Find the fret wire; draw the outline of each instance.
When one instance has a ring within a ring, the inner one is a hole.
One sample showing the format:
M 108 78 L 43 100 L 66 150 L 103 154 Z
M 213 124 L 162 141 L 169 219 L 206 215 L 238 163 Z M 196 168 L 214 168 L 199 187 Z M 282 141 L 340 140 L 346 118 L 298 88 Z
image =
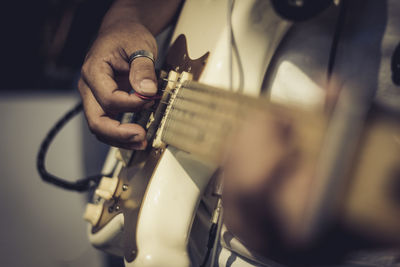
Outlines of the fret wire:
M 172 145 L 180 149 L 182 149 L 188 152 L 195 153 L 202 150 L 204 151 L 216 149 L 224 144 L 224 139 L 220 138 L 210 138 L 199 140 L 188 134 L 178 130 L 174 131 L 170 131 L 162 136 L 162 140 L 168 144 Z
M 174 122 L 175 123 L 181 123 L 186 125 L 186 127 L 192 127 L 196 129 L 198 131 L 202 131 L 205 129 L 209 131 L 210 133 L 227 131 L 231 131 L 236 128 L 239 123 L 239 121 L 233 120 L 205 120 L 207 119 L 199 120 L 200 119 L 193 120 L 187 119 L 183 117 L 181 117 L 175 113 L 168 118 L 168 124 L 166 124 L 166 129 L 174 128 L 175 126 Z
M 321 134 L 314 131 L 316 125 L 324 125 L 322 117 L 317 114 L 313 114 L 296 109 L 291 109 L 273 104 L 263 99 L 258 99 L 226 91 L 194 82 L 185 82 L 181 86 L 167 93 L 177 93 L 170 104 L 170 110 L 166 117 L 165 127 L 161 137 L 162 141 L 178 148 L 189 152 L 211 157 L 218 157 L 218 150 L 214 153 L 213 151 L 222 147 L 226 139 L 226 135 L 234 131 L 246 118 L 253 111 L 267 112 L 274 116 L 287 117 L 294 122 L 300 147 L 306 151 L 314 151 L 315 145 L 320 138 Z M 308 144 L 313 141 L 312 147 Z
M 197 102 L 202 104 L 206 106 L 215 113 L 215 110 L 222 110 L 223 112 L 239 114 L 245 111 L 259 109 L 265 109 L 265 106 L 269 103 L 264 99 L 259 99 L 250 97 L 240 94 L 229 92 L 223 90 L 197 84 L 197 83 L 192 82 L 188 84 L 191 86 L 195 84 L 197 86 L 193 88 L 189 87 L 181 87 L 176 97 L 176 98 L 181 99 L 186 102 Z
M 197 144 L 211 143 L 215 143 L 220 141 L 226 136 L 225 132 L 221 131 L 219 133 L 213 134 L 210 133 L 206 131 L 199 132 L 197 131 L 192 131 L 196 129 L 189 130 L 185 125 L 175 125 L 175 126 L 167 131 L 165 131 L 162 137 L 163 140 L 169 136 L 174 136 L 175 139 L 181 141 L 177 136 L 179 135 L 187 140 L 189 139 Z
M 224 130 L 220 128 L 220 129 L 211 128 L 211 127 L 204 128 L 202 129 L 198 127 L 193 127 L 193 125 L 188 125 L 185 123 L 178 120 L 171 119 L 169 123 L 165 126 L 166 131 L 164 132 L 173 131 L 179 129 L 181 131 L 191 135 L 194 138 L 199 140 L 203 138 L 207 138 L 204 136 L 208 135 L 212 136 L 213 135 L 217 136 L 224 132 Z
M 191 112 L 198 115 L 210 117 L 210 119 L 221 117 L 224 118 L 235 117 L 240 116 L 238 117 L 243 117 L 243 114 L 242 116 L 240 115 L 248 112 L 248 110 L 246 109 L 242 111 L 238 106 L 236 106 L 230 109 L 210 109 L 209 107 L 196 103 L 192 102 L 188 102 L 181 99 L 175 99 L 175 101 L 173 104 L 173 108 L 178 109 L 185 110 L 183 111 Z
M 228 111 L 231 109 L 239 109 L 238 104 L 234 103 L 231 103 L 227 105 L 221 101 L 212 101 L 207 102 L 202 100 L 203 99 L 199 99 L 185 98 L 187 97 L 181 95 L 177 95 L 176 97 L 177 101 L 181 101 L 187 103 L 193 103 L 197 105 L 202 106 L 205 108 L 209 109 L 211 111 L 215 111 L 219 110 Z
M 210 97 L 208 98 L 203 97 L 203 98 L 195 96 L 197 95 L 188 96 L 183 91 L 182 93 L 177 95 L 175 98 L 188 103 L 194 103 L 205 107 L 212 111 L 222 110 L 226 112 L 232 109 L 239 109 L 241 105 L 237 102 L 227 101 L 223 99 L 214 99 Z
M 178 105 L 172 107 L 170 113 L 170 115 L 175 114 L 175 116 L 178 116 L 182 118 L 182 119 L 193 120 L 197 119 L 201 120 L 214 121 L 217 123 L 227 122 L 232 123 L 237 120 L 243 120 L 245 117 L 243 113 L 242 116 L 237 116 L 232 112 L 227 113 L 223 112 L 211 112 L 207 110 L 201 110 L 197 109 L 194 107 L 189 108 L 186 106 Z
M 185 101 L 191 101 L 201 103 L 205 105 L 214 110 L 216 107 L 225 111 L 230 108 L 239 108 L 246 109 L 250 106 L 254 105 L 258 99 L 253 99 L 242 95 L 229 92 L 224 92 L 224 90 L 207 86 L 201 85 L 197 85 L 196 88 L 185 87 L 181 87 L 176 97 L 178 99 L 182 99 Z M 167 92 L 167 94 L 173 94 L 174 90 Z M 205 97 L 209 101 L 203 101 Z M 193 85 L 194 81 L 188 84 Z M 162 102 L 166 105 L 168 103 Z M 250 99 L 252 101 L 247 101 Z
M 208 96 L 214 99 L 216 98 L 220 98 L 232 101 L 237 101 L 239 98 L 239 96 L 244 96 L 230 92 L 226 92 L 220 89 L 219 90 L 215 90 L 211 87 L 207 89 L 205 88 L 201 89 L 199 88 L 185 87 L 181 87 L 181 93 L 185 92 L 199 95 Z
M 187 90 L 187 87 L 180 87 L 171 105 L 170 112 L 166 119 L 165 127 L 162 137 L 163 142 L 173 145 L 180 149 L 186 150 L 186 151 L 205 155 L 209 151 L 213 151 L 215 146 L 220 146 L 228 133 L 232 132 L 232 130 L 244 117 L 241 104 L 238 97 L 233 98 L 222 94 L 211 94 L 205 90 L 199 92 Z
M 200 92 L 209 95 L 213 97 L 217 97 L 225 99 L 230 99 L 228 100 L 239 102 L 243 104 L 252 105 L 256 105 L 254 104 L 261 105 L 259 104 L 264 105 L 268 102 L 266 99 L 262 98 L 257 98 L 245 95 L 241 93 L 237 92 L 228 91 L 220 88 L 204 85 L 200 83 L 192 81 L 191 81 L 183 85 L 182 87 L 183 91 L 187 91 Z
M 227 130 L 231 130 L 237 127 L 237 125 L 238 125 L 243 122 L 243 120 L 239 120 L 232 117 L 216 117 L 218 116 L 210 117 L 197 117 L 193 119 L 191 119 L 185 116 L 180 116 L 186 114 L 180 114 L 176 112 L 173 112 L 169 115 L 171 115 L 171 119 L 173 119 L 181 121 L 188 124 L 189 125 L 199 125 L 196 127 L 200 129 L 203 127 L 210 127 L 211 129 L 218 128 L 216 129 L 221 128 Z
M 241 115 L 243 116 L 235 116 L 233 112 L 226 113 L 224 112 L 211 112 L 207 110 L 202 110 L 194 108 L 193 107 L 189 108 L 186 106 L 177 105 L 179 106 L 173 106 L 171 109 L 170 114 L 177 113 L 185 114 L 190 119 L 204 119 L 218 121 L 224 120 L 228 121 L 235 120 L 243 120 L 244 116 L 244 114 Z
M 210 118 L 207 113 L 206 116 L 199 116 L 199 113 L 189 113 L 184 110 L 183 111 L 179 110 L 179 107 L 173 106 L 170 111 L 169 115 L 167 118 L 165 126 L 166 129 L 175 127 L 174 123 L 179 124 L 183 124 L 187 127 L 191 126 L 196 128 L 199 131 L 206 129 L 210 130 L 216 128 L 216 130 L 226 125 L 231 126 L 236 121 L 232 118 L 218 118 L 218 116 L 214 116 Z
M 192 122 L 185 120 L 180 119 L 173 116 L 171 116 L 168 122 L 165 127 L 165 131 L 169 131 L 179 127 L 185 126 L 187 128 L 191 128 L 194 130 L 192 131 L 201 132 L 207 131 L 206 135 L 207 134 L 212 135 L 217 135 L 226 132 L 232 132 L 235 127 L 231 124 L 226 123 L 222 124 L 215 123 L 209 122 L 203 122 L 195 121 L 197 122 Z M 183 124 L 181 125 L 176 125 L 179 123 L 179 124 Z
M 228 138 L 227 135 L 234 133 L 234 131 L 228 131 L 222 130 L 215 133 L 208 132 L 205 130 L 200 133 L 197 132 L 195 128 L 189 129 L 186 124 L 173 122 L 173 126 L 168 125 L 162 137 L 163 142 L 174 146 L 187 152 L 209 156 L 213 155 L 215 150 L 220 151 Z M 294 126 L 295 132 L 293 138 L 293 143 L 302 151 L 303 159 L 306 160 L 315 157 L 318 153 L 323 134 L 323 127 L 320 128 L 321 132 L 315 130 L 316 125 L 312 125 L 309 122 L 304 125 L 299 121 L 295 121 Z M 311 132 L 310 125 L 314 129 Z M 214 153 L 219 155 L 219 151 Z
M 313 114 L 314 112 L 307 111 L 294 107 L 286 107 L 282 105 L 278 105 L 264 99 L 256 98 L 251 97 L 232 92 L 226 92 L 222 89 L 216 88 L 215 91 L 224 91 L 220 93 L 226 93 L 229 97 L 229 94 L 235 95 L 235 99 L 238 101 L 239 105 L 233 107 L 232 112 L 238 114 L 246 113 L 250 113 L 253 111 L 269 112 L 276 113 L 274 112 L 280 113 L 287 114 L 296 119 L 305 117 L 309 117 L 312 119 L 320 119 L 322 118 L 321 114 Z M 198 88 L 190 88 L 186 87 L 181 89 L 185 89 L 198 90 L 196 89 L 202 90 L 201 83 Z M 204 86 L 210 90 L 215 88 Z M 196 84 L 195 82 L 191 82 L 189 85 Z M 203 88 L 203 92 L 207 90 Z M 189 100 L 184 102 L 190 102 Z M 215 112 L 213 110 L 209 112 Z
M 163 136 L 162 140 L 166 143 L 176 147 L 177 148 L 185 151 L 190 153 L 194 153 L 200 156 L 205 156 L 210 160 L 214 161 L 219 158 L 219 155 L 223 148 L 224 140 L 220 138 L 217 139 L 204 141 L 199 144 L 198 142 L 195 142 L 195 140 L 186 134 L 180 131 L 167 131 Z
M 248 101 L 249 99 L 242 94 L 238 94 L 233 92 L 228 92 L 224 90 L 220 89 L 216 89 L 212 87 L 201 87 L 199 86 L 195 87 L 191 87 L 192 83 L 191 82 L 190 86 L 181 87 L 181 92 L 190 93 L 200 95 L 208 96 L 212 98 L 213 99 L 224 99 L 224 100 L 237 102 L 238 101 L 243 102 L 243 99 L 244 100 Z M 252 102 L 256 99 L 251 98 Z
M 181 88 L 184 91 L 190 91 L 203 92 L 211 96 L 217 96 L 220 98 L 228 99 L 235 102 L 240 103 L 241 108 L 246 108 L 250 107 L 251 108 L 264 109 L 269 106 L 277 106 L 271 103 L 267 98 L 258 98 L 251 96 L 246 95 L 238 92 L 233 92 L 225 90 L 220 88 L 208 86 L 197 82 L 192 81 L 189 83 L 187 85 Z
M 232 121 L 240 121 L 244 120 L 246 112 L 244 112 L 239 116 L 234 116 L 236 115 L 232 112 L 211 112 L 205 109 L 204 110 L 198 109 L 197 110 L 195 106 L 191 106 L 189 107 L 186 105 L 179 105 L 171 108 L 170 113 L 171 114 L 175 114 L 180 117 L 190 120 L 198 120 L 196 119 L 203 120 L 214 121 L 219 122 L 217 121 L 225 120 L 229 122 Z

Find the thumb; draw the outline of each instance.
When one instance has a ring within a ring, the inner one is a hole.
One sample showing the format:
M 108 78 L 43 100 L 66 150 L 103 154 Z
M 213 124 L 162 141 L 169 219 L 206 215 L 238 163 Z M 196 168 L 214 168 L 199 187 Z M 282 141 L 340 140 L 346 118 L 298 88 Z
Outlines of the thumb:
M 131 63 L 130 67 L 129 80 L 135 92 L 141 95 L 146 96 L 154 96 L 157 92 L 157 82 L 154 65 L 153 61 L 151 59 L 144 57 L 135 58 Z

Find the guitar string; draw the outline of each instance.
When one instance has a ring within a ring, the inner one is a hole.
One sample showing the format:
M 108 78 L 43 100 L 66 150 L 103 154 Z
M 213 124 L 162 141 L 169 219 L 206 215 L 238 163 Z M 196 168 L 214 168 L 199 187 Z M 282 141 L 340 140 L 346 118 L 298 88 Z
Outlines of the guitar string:
M 209 92 L 202 91 L 191 92 L 184 89 L 192 89 L 189 87 L 187 88 L 181 88 L 181 90 L 176 96 L 173 103 L 171 103 L 171 110 L 169 116 L 169 121 L 179 120 L 187 122 L 188 124 L 192 124 L 194 120 L 207 120 L 210 122 L 214 121 L 217 123 L 223 124 L 224 122 L 235 121 L 235 119 L 239 118 L 241 113 L 240 111 L 242 104 L 239 99 L 235 98 L 230 99 L 226 98 L 219 98 L 214 96 L 210 96 Z M 203 128 L 205 124 L 200 124 L 199 129 Z M 181 116 L 185 114 L 189 116 Z M 170 122 L 167 126 L 171 126 Z
M 222 117 L 226 120 L 230 118 L 230 117 L 234 118 L 237 114 L 239 110 L 241 105 L 237 99 L 230 100 L 217 98 L 206 95 L 196 94 L 192 94 L 186 95 L 187 91 L 183 91 L 175 97 L 174 102 L 175 103 L 171 103 L 171 113 L 178 113 L 176 112 L 186 113 L 190 115 L 189 120 L 201 117 L 208 117 L 212 121 L 217 118 Z
M 246 120 L 250 113 L 248 112 L 260 110 L 264 112 L 271 112 L 276 115 L 274 108 L 276 105 L 261 99 L 248 97 L 232 92 L 224 92 L 220 89 L 211 87 L 196 83 L 191 83 L 184 87 L 180 87 L 176 93 L 174 100 L 169 102 L 171 106 L 170 112 L 166 116 L 166 121 L 163 133 L 161 138 L 165 143 L 170 144 L 188 152 L 199 153 L 203 155 L 212 156 L 214 147 L 218 148 L 225 142 L 228 132 L 232 132 Z M 321 116 L 307 112 L 303 112 L 299 110 L 290 110 L 286 108 L 277 107 L 281 118 L 288 117 L 294 121 L 300 132 L 300 138 L 306 137 L 304 143 L 308 143 L 310 139 L 318 140 L 319 135 L 314 132 L 315 127 L 321 124 Z M 221 109 L 220 103 L 227 103 L 232 107 Z M 243 110 L 247 110 L 246 114 Z
M 211 157 L 218 155 L 218 151 L 226 139 L 227 133 L 232 132 L 239 123 L 244 120 L 245 116 L 241 109 L 244 105 L 249 105 L 248 100 L 241 104 L 241 99 L 238 94 L 230 92 L 226 94 L 219 89 L 217 89 L 199 84 L 189 84 L 196 86 L 181 87 L 177 93 L 172 103 L 170 103 L 171 107 L 169 114 L 167 116 L 162 140 L 167 143 L 178 147 L 186 151 L 193 152 Z M 258 101 L 256 98 L 249 102 L 254 102 Z
M 180 148 L 201 154 L 207 154 L 210 156 L 207 152 L 219 146 L 222 142 L 223 130 L 218 122 L 222 120 L 218 120 L 215 112 L 218 105 L 211 106 L 204 103 L 191 103 L 191 99 L 186 99 L 184 96 L 173 101 L 170 113 L 166 121 L 164 133 L 162 137 L 163 141 L 172 145 L 178 146 Z M 200 142 L 202 144 L 201 148 L 192 145 Z M 202 113 L 201 114 L 198 108 L 203 107 Z

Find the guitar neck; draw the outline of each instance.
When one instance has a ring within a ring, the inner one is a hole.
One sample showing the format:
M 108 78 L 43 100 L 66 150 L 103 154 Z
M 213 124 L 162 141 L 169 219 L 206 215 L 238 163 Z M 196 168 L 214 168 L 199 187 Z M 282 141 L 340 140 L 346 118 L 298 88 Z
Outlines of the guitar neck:
M 195 154 L 209 161 L 215 162 L 219 162 L 228 144 L 227 140 L 240 129 L 241 126 L 254 115 L 260 112 L 270 114 L 277 118 L 293 124 L 296 131 L 297 143 L 305 150 L 314 154 L 316 153 L 321 139 L 324 122 L 323 116 L 298 109 L 281 106 L 272 103 L 266 99 L 252 97 L 191 81 L 184 82 L 174 90 L 170 100 L 164 120 L 161 140 L 165 143 L 190 153 Z

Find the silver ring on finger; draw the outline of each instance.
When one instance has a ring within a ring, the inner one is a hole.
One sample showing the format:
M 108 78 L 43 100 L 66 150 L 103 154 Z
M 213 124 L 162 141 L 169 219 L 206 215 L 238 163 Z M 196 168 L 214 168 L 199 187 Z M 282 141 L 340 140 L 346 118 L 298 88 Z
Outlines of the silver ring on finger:
M 129 56 L 129 65 L 136 59 L 141 57 L 145 57 L 149 59 L 153 62 L 154 65 L 155 61 L 154 56 L 150 51 L 144 50 L 140 50 L 136 51 Z

